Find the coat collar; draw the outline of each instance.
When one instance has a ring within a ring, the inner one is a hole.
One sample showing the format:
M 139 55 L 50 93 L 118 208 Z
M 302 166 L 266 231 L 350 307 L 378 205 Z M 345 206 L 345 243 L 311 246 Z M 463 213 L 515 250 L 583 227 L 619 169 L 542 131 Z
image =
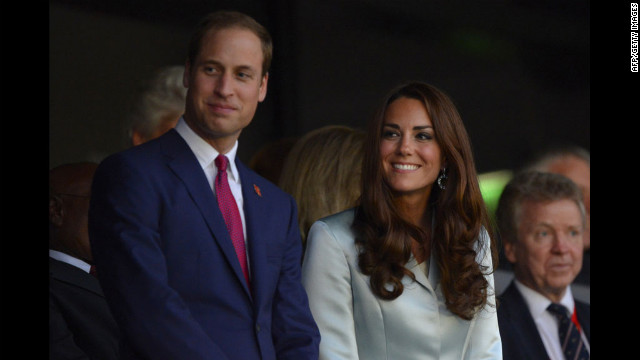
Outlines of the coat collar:
M 429 268 L 428 275 L 420 268 L 415 258 L 412 255 L 406 265 L 406 268 L 412 271 L 415 276 L 417 284 L 418 283 L 432 293 L 433 296 L 436 297 L 435 291 L 439 285 L 440 277 L 440 270 L 438 269 L 435 254 L 435 249 L 432 249 L 429 260 L 428 264 Z
M 88 291 L 92 292 L 101 297 L 104 297 L 102 289 L 97 278 L 83 270 L 74 266 L 52 258 L 49 258 L 49 276 L 53 279 L 67 283 L 83 288 Z
M 534 320 L 529 311 L 524 298 L 521 294 L 513 281 L 505 290 L 500 297 L 502 304 L 502 311 L 507 321 L 511 322 L 518 329 L 513 336 L 517 337 L 520 345 L 527 348 L 526 352 L 530 353 L 533 358 L 545 358 L 548 356 L 539 334 Z

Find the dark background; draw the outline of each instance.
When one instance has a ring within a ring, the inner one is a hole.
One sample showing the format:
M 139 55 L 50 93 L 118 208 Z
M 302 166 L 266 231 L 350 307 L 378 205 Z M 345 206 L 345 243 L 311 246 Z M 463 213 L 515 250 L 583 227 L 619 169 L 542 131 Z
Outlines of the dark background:
M 479 172 L 514 168 L 540 148 L 559 142 L 568 142 L 590 149 L 590 1 L 516 0 L 512 1 L 340 0 L 211 1 L 123 0 L 51 0 L 49 6 L 49 167 L 70 161 L 89 160 L 99 161 L 110 153 L 126 148 L 126 117 L 141 85 L 158 67 L 184 63 L 187 42 L 192 29 L 203 15 L 217 9 L 234 9 L 248 13 L 268 28 L 274 39 L 274 57 L 266 101 L 259 106 L 256 118 L 240 137 L 239 157 L 246 163 L 259 147 L 280 137 L 297 136 L 326 124 L 343 124 L 363 128 L 386 92 L 403 80 L 415 79 L 432 83 L 448 93 L 457 105 L 470 135 Z M 627 42 L 629 6 L 621 7 L 621 37 Z M 629 48 L 620 56 L 627 71 Z

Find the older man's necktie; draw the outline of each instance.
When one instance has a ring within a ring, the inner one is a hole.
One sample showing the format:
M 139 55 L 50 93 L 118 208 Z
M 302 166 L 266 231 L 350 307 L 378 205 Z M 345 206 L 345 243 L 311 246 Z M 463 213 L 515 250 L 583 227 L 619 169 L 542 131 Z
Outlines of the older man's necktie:
M 547 309 L 550 312 L 559 320 L 559 334 L 560 344 L 564 353 L 566 360 L 588 360 L 590 356 L 582 340 L 579 329 L 577 328 L 568 315 L 568 310 L 565 306 L 555 303 L 551 303 Z
M 228 182 L 227 173 L 228 160 L 225 155 L 220 154 L 215 160 L 215 164 L 218 169 L 218 173 L 215 180 L 215 191 L 219 207 L 225 220 L 226 226 L 232 240 L 235 250 L 246 280 L 248 285 L 250 283 L 247 262 L 242 223 L 239 211 Z

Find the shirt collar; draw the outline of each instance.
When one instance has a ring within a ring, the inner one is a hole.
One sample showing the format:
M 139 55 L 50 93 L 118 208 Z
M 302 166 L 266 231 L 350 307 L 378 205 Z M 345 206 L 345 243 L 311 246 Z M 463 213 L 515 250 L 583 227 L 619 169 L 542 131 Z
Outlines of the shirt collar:
M 175 127 L 175 130 L 181 135 L 193 152 L 197 159 L 203 169 L 206 169 L 213 166 L 214 174 L 217 174 L 217 169 L 214 163 L 215 158 L 220 154 L 216 149 L 195 133 L 185 121 L 183 117 L 181 117 Z M 239 175 L 235 160 L 238 147 L 238 141 L 236 140 L 235 144 L 229 152 L 225 154 L 229 161 L 228 170 L 230 170 L 230 175 L 229 180 L 239 183 Z
M 60 261 L 79 268 L 89 273 L 91 265 L 84 261 L 62 252 L 50 249 L 49 250 L 49 256 L 52 258 Z
M 523 296 L 534 318 L 545 312 L 547 308 L 551 303 L 551 301 L 543 295 L 536 291 L 526 286 L 515 278 L 514 281 L 516 286 Z M 570 286 L 567 286 L 564 297 L 560 301 L 559 303 L 567 308 L 570 314 L 572 314 L 574 310 L 574 302 Z

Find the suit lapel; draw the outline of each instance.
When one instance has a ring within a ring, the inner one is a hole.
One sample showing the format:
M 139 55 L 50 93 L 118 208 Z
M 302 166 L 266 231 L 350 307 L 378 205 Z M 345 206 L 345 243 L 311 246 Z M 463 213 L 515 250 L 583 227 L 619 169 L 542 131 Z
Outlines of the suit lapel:
M 515 285 L 512 281 L 503 294 L 503 307 L 505 303 L 509 305 L 508 310 L 508 316 L 516 329 L 516 335 L 519 339 L 519 344 L 523 347 L 527 349 L 526 353 L 530 354 L 532 359 L 539 359 L 548 358 L 545 348 L 533 319 L 524 299 Z
M 158 139 L 162 141 L 162 149 L 169 167 L 184 184 L 192 199 L 202 214 L 209 229 L 239 281 L 242 283 L 247 295 L 251 295 L 239 263 L 222 214 L 218 206 L 217 201 L 204 173 L 197 159 L 185 141 L 175 130 L 171 130 Z
M 430 267 L 429 278 L 419 266 L 417 262 L 412 255 L 409 260 L 405 266 L 414 273 L 415 279 L 417 283 L 429 291 L 435 297 L 436 295 L 434 289 L 430 281 L 432 277 L 432 272 Z
M 428 276 L 419 268 L 417 262 L 412 255 L 406 265 L 407 269 L 411 270 L 415 274 L 416 282 L 426 289 L 431 292 L 432 296 L 437 297 L 435 290 L 436 290 L 439 284 L 440 276 L 440 272 L 437 265 L 436 258 L 435 249 L 432 249 L 428 265 L 429 267 Z
M 269 232 L 264 230 L 270 225 L 265 223 L 266 215 L 269 210 L 267 206 L 268 200 L 262 197 L 268 197 L 270 194 L 262 194 L 261 190 L 257 183 L 256 179 L 248 168 L 236 157 L 236 165 L 241 179 L 246 227 L 247 235 L 246 233 L 251 275 L 251 281 L 255 303 L 260 303 L 260 296 L 265 293 L 261 286 L 268 284 L 263 281 L 259 281 L 260 276 L 265 274 L 266 269 L 268 269 L 266 262 L 267 257 L 266 248 L 268 242 L 266 236 Z
M 49 269 L 51 277 L 60 281 L 75 285 L 93 293 L 101 297 L 104 297 L 102 290 L 98 281 L 95 277 L 74 266 L 52 258 L 49 258 Z
M 579 302 L 574 298 L 578 320 L 589 342 L 591 341 L 590 338 L 590 307 L 583 303 Z
M 428 265 L 428 276 L 417 268 L 413 269 L 411 268 L 417 266 L 417 263 L 414 257 L 412 256 L 407 264 L 407 268 L 412 270 L 416 276 L 416 281 L 424 287 L 431 292 L 434 297 L 437 297 L 435 290 L 436 290 L 439 284 L 440 280 L 440 271 L 437 265 L 436 249 L 432 247 L 430 254 Z M 434 218 L 432 215 L 432 229 L 434 226 Z M 433 238 L 433 232 L 432 235 Z

